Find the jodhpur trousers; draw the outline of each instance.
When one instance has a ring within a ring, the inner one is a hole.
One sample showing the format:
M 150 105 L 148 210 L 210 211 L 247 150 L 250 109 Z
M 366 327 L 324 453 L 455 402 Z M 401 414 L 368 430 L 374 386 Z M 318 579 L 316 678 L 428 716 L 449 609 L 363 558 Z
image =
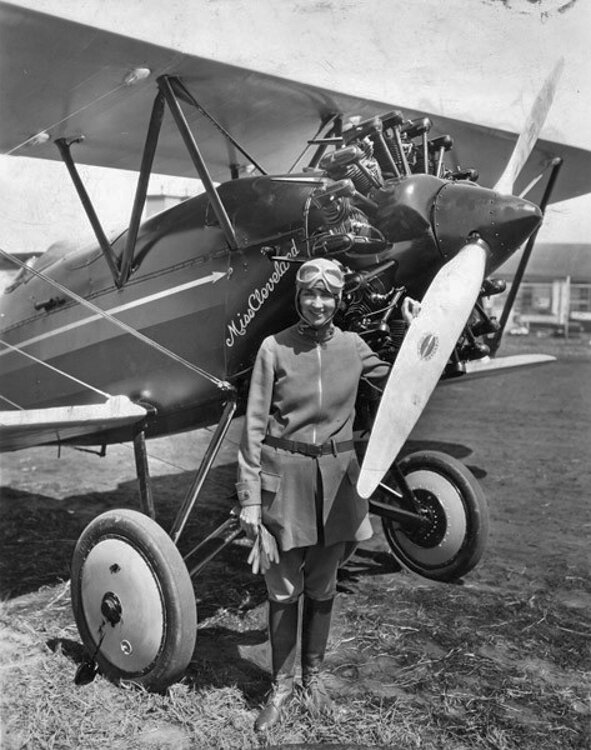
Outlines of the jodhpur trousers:
M 327 547 L 321 544 L 306 547 L 294 548 L 280 554 L 279 562 L 271 565 L 265 576 L 269 600 L 281 603 L 296 602 L 301 594 L 318 601 L 332 599 L 336 594 L 337 572 L 339 566 L 344 560 L 348 543 L 342 542 Z

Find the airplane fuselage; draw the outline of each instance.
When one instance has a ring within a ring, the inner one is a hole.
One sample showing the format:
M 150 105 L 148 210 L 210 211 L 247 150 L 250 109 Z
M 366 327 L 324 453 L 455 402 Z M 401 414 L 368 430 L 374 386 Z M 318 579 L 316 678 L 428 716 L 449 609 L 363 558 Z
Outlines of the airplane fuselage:
M 230 250 L 205 193 L 145 221 L 138 234 L 130 279 L 118 289 L 98 245 L 62 254 L 43 269 L 44 275 L 218 379 L 230 382 L 244 396 L 253 359 L 262 339 L 297 320 L 293 302 L 294 263 L 318 251 L 313 238 L 327 229 L 326 216 L 312 200 L 322 176 L 308 173 L 300 178 L 251 177 L 227 182 L 218 188 L 240 247 Z M 12 347 L 0 350 L 0 391 L 5 409 L 94 403 L 102 398 L 88 386 L 151 406 L 148 435 L 156 435 L 196 427 L 216 420 L 222 400 L 218 386 L 62 292 L 42 279 L 25 272 L 0 301 L 1 339 Z M 539 225 L 540 211 L 527 201 L 499 195 L 478 185 L 419 174 L 387 181 L 373 196 L 372 222 L 384 239 L 379 251 L 370 244 L 353 252 L 340 251 L 334 256 L 354 269 L 368 270 L 385 261 L 396 260 L 395 286 L 404 286 L 411 295 L 420 297 L 442 265 L 459 251 L 471 235 L 478 234 L 490 248 L 486 273 L 494 271 Z M 128 437 L 115 433 L 93 436 L 91 443 L 106 443 Z M 111 242 L 116 257 L 122 254 L 127 232 Z M 333 181 L 322 178 L 324 188 Z

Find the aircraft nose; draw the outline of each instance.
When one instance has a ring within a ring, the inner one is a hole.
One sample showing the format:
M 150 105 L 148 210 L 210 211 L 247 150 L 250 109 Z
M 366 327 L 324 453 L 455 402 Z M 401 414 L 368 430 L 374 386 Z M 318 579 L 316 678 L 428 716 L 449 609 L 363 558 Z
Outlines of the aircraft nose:
M 523 244 L 540 225 L 542 220 L 542 213 L 538 206 L 528 201 L 515 196 L 495 194 L 493 223 L 491 227 L 492 231 L 489 242 L 495 255 L 504 255 L 502 260 Z
M 487 266 L 487 273 L 491 272 L 505 261 L 514 251 L 520 247 L 539 226 L 542 220 L 542 213 L 538 206 L 528 201 L 512 195 L 503 195 L 489 189 L 478 186 L 472 183 L 448 183 L 439 193 L 435 203 L 433 215 L 433 227 L 440 251 L 446 260 L 456 254 L 463 246 L 470 235 L 476 233 L 486 241 L 492 251 Z

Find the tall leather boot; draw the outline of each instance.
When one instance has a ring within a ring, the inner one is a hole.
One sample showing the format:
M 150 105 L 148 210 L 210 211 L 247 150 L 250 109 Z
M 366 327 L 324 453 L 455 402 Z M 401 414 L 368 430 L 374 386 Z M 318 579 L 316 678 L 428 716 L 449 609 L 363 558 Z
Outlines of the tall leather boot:
M 265 704 L 255 722 L 255 731 L 262 732 L 268 730 L 279 720 L 281 711 L 293 693 L 298 624 L 298 615 L 299 601 L 287 603 L 280 603 L 269 601 L 269 634 L 272 656 L 273 686 Z
M 319 601 L 304 597 L 302 632 L 302 682 L 304 689 L 306 702 L 311 709 L 317 711 L 329 711 L 332 707 L 332 703 L 321 677 L 321 671 L 330 629 L 332 611 L 334 599 Z

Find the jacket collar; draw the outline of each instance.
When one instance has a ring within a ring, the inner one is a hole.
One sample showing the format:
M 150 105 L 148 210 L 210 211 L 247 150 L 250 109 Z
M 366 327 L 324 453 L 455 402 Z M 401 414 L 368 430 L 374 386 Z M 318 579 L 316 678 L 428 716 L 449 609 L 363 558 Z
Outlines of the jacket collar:
M 323 343 L 331 339 L 334 335 L 336 330 L 332 321 L 320 328 L 316 328 L 308 324 L 301 319 L 300 322 L 296 324 L 297 331 L 305 338 L 316 343 Z

